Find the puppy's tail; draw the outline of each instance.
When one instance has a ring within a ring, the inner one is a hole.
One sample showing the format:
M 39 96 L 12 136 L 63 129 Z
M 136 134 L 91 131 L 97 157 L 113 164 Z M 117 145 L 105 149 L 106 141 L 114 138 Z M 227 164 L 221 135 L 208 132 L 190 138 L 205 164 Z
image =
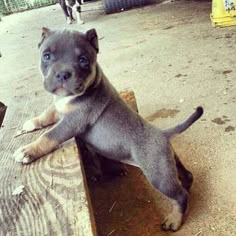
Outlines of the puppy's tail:
M 172 128 L 164 130 L 164 132 L 169 138 L 176 135 L 181 133 L 191 126 L 191 125 L 201 117 L 204 111 L 202 107 L 198 106 L 200 107 L 197 107 L 195 112 L 186 120 L 182 123 Z

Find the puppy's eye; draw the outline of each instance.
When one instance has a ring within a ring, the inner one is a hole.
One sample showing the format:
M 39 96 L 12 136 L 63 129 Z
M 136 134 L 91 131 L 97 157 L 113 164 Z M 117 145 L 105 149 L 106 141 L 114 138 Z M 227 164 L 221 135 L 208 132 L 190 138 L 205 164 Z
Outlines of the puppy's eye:
M 89 65 L 89 59 L 85 56 L 80 56 L 79 59 L 79 64 L 82 69 L 88 69 Z
M 46 62 L 50 60 L 51 58 L 51 54 L 49 53 L 44 53 L 43 56 L 43 60 Z

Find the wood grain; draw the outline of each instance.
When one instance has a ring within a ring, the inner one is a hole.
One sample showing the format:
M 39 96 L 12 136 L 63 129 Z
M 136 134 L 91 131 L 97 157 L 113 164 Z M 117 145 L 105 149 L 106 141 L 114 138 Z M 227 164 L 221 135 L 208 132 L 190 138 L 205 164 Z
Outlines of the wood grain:
M 27 236 L 40 235 L 61 235 L 65 236 L 69 235 L 84 236 L 96 235 L 95 225 L 87 189 L 87 185 L 83 176 L 83 170 L 76 145 L 73 139 L 64 144 L 61 148 L 29 165 L 25 166 L 14 161 L 13 156 L 14 151 L 20 146 L 28 143 L 36 139 L 43 130 L 13 138 L 17 130 L 21 128 L 24 121 L 37 115 L 50 104 L 52 98 L 43 92 L 39 91 L 33 94 L 25 94 L 14 98 L 8 107 L 4 121 L 4 126 L 0 131 L 0 231 L 0 235 L 15 236 L 22 235 Z M 11 194 L 19 185 L 24 185 L 24 190 L 22 194 L 14 196 Z

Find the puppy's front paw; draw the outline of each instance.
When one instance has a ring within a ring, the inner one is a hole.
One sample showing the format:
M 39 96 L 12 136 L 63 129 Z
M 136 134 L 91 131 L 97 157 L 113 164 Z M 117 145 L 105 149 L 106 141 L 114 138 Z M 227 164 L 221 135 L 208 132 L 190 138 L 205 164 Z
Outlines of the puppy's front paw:
M 18 149 L 13 155 L 14 158 L 16 162 L 21 162 L 19 163 L 28 164 L 30 163 L 35 159 L 37 158 L 33 155 L 33 149 L 30 144 L 29 145 L 23 146 Z
M 27 132 L 29 132 L 42 128 L 42 127 L 36 119 L 32 119 L 27 121 L 23 124 L 23 126 L 22 131 Z
M 182 214 L 177 214 L 174 212 L 172 212 L 172 213 L 168 215 L 162 223 L 161 228 L 162 226 L 162 230 L 175 232 L 176 231 L 179 229 L 182 223 Z

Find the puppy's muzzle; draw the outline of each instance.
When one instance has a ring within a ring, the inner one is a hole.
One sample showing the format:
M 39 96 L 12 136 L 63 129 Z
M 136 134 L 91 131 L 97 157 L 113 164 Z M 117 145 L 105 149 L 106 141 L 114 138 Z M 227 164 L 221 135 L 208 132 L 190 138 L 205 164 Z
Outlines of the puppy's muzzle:
M 66 81 L 72 77 L 72 73 L 69 71 L 58 71 L 60 72 L 56 72 L 56 76 L 55 74 L 57 81 L 62 83 Z

